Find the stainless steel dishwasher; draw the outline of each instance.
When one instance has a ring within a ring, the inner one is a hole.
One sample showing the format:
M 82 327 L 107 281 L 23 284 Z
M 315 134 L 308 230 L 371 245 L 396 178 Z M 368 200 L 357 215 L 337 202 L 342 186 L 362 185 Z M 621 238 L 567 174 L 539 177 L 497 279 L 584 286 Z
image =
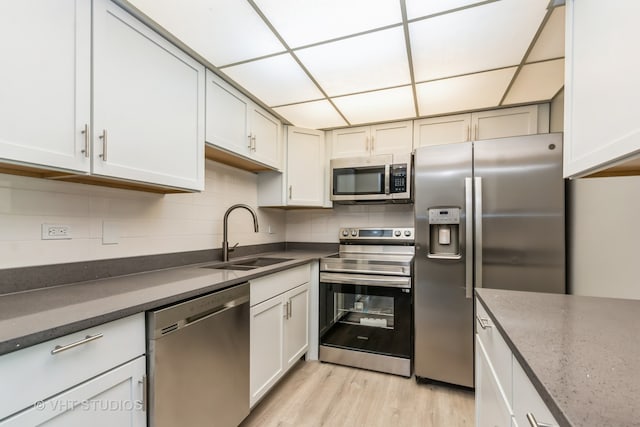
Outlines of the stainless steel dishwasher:
M 148 361 L 149 383 L 148 410 L 151 427 L 173 427 L 177 426 L 200 427 L 236 427 L 249 413 L 249 283 L 240 285 L 151 312 L 147 312 Z

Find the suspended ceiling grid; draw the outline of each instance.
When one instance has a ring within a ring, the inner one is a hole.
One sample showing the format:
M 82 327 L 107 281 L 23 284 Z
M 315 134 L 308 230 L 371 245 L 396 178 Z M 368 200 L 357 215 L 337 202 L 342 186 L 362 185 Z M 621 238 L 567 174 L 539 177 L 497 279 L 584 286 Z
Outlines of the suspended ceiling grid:
M 320 129 L 446 114 L 457 112 L 551 100 L 564 85 L 564 6 L 556 7 L 548 0 L 184 0 L 128 0 L 137 8 L 216 67 L 219 72 L 229 78 L 289 122 L 297 126 Z

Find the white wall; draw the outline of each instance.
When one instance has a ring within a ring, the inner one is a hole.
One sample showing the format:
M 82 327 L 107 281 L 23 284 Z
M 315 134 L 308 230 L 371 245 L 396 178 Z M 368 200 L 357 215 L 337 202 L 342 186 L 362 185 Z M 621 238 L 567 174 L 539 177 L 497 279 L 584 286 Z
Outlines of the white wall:
M 569 289 L 571 294 L 610 297 L 640 299 L 640 196 L 640 176 L 631 177 L 589 178 L 575 180 L 570 182 L 569 251 L 569 261 L 570 275 Z
M 257 178 L 255 174 L 210 161 L 206 163 L 206 191 L 198 193 L 164 195 L 0 174 L 0 268 L 5 268 L 153 254 L 220 248 L 222 239 L 222 220 L 225 210 L 234 203 L 246 203 L 255 208 L 257 204 Z M 285 240 L 285 213 L 279 210 L 258 209 L 261 232 L 254 234 L 250 214 L 243 210 L 232 212 L 229 222 L 229 235 L 231 243 L 240 242 L 240 245 L 280 242 Z M 67 224 L 72 228 L 72 240 L 41 240 L 41 223 Z M 116 227 L 120 238 L 118 244 L 102 245 L 103 221 Z M 266 233 L 270 225 L 273 234 Z
M 372 227 L 393 226 L 412 227 L 414 223 L 413 212 L 413 205 L 334 205 L 334 209 L 297 210 L 288 211 L 286 217 L 287 226 L 286 237 L 287 242 L 323 242 L 338 243 L 338 231 L 340 227 Z

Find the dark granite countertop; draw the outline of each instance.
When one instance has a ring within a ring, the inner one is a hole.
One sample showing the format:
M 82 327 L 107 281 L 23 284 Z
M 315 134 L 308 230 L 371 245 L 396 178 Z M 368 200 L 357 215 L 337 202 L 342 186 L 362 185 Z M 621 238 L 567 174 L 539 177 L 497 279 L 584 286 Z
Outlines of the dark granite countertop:
M 156 308 L 244 282 L 251 279 L 294 267 L 328 255 L 325 251 L 293 250 L 258 254 L 262 256 L 292 258 L 290 261 L 246 271 L 230 270 L 218 270 L 200 267 L 215 263 L 210 262 L 128 275 L 8 294 L 0 295 L 0 355 L 133 314 Z
M 487 289 L 477 289 L 476 294 L 541 396 L 560 425 L 577 427 L 640 426 L 640 333 L 638 327 L 640 316 L 640 300 L 629 300 Z

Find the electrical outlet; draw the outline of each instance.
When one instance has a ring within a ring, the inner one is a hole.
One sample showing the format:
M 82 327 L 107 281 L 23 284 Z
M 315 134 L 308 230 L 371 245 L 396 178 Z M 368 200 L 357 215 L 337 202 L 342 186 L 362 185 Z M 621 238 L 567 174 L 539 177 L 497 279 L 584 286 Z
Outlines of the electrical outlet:
M 69 225 L 57 224 L 50 224 L 42 223 L 42 240 L 65 239 L 71 239 L 71 228 Z

